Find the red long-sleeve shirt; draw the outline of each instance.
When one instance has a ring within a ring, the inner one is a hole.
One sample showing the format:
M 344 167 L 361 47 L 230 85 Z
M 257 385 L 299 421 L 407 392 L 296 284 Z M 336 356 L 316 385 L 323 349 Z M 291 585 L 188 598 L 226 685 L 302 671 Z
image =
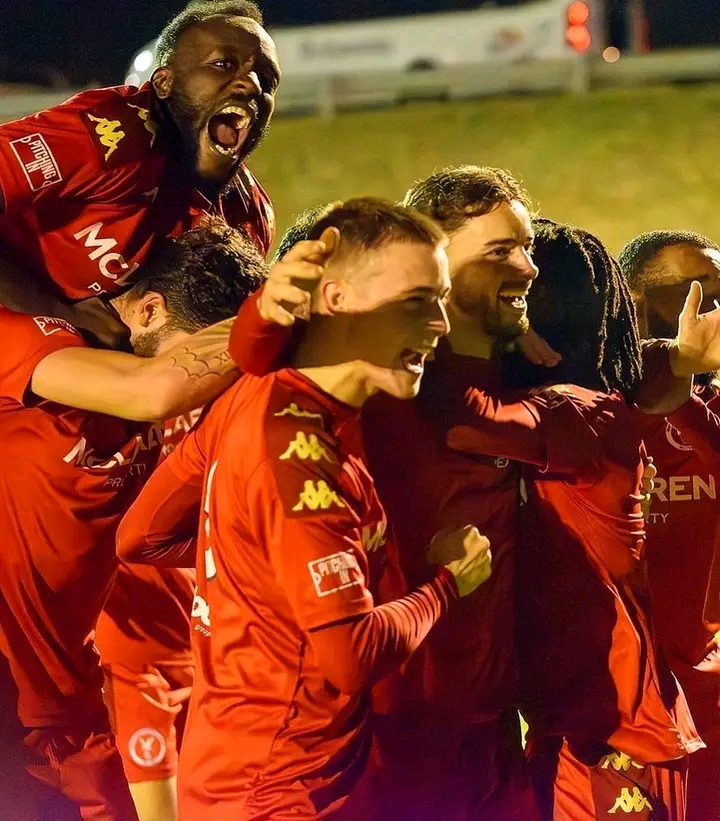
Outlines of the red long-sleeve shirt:
M 685 692 L 700 733 L 708 744 L 717 745 L 720 741 L 720 665 L 712 660 L 717 657 L 714 635 L 720 628 L 720 552 L 718 545 L 720 466 L 720 419 L 700 396 L 696 396 L 669 417 L 647 417 L 642 430 L 647 449 L 658 469 L 649 517 L 647 547 L 649 588 L 653 604 L 654 623 L 663 649 Z
M 385 518 L 360 451 L 357 413 L 332 399 L 295 371 L 286 370 L 260 380 L 247 376 L 220 398 L 152 478 L 146 491 L 122 523 L 118 537 L 118 553 L 127 561 L 183 562 L 188 553 L 189 522 L 202 501 L 198 548 L 198 587 L 193 606 L 193 644 L 197 667 L 188 732 L 184 743 L 182 804 L 189 815 L 204 813 L 203 818 L 225 817 L 230 805 L 259 807 L 268 812 L 292 798 L 299 810 L 313 803 L 326 804 L 346 796 L 359 767 L 347 767 L 350 760 L 360 763 L 368 748 L 369 685 L 410 656 L 457 594 L 452 576 L 440 568 L 428 582 L 400 600 L 376 606 L 373 595 L 386 564 Z M 312 786 L 298 792 L 292 785 L 301 779 Z M 251 739 L 253 744 L 237 744 L 238 739 Z
M 535 466 L 528 474 L 529 515 L 518 559 L 520 639 L 526 695 L 541 732 L 566 736 L 580 735 L 603 741 L 643 762 L 656 762 L 676 758 L 701 746 L 683 698 L 663 662 L 657 659 L 645 603 L 642 561 L 644 525 L 641 509 L 643 464 L 634 414 L 619 395 L 607 396 L 573 386 L 555 386 L 509 405 L 478 390 L 468 392 L 469 412 L 463 412 L 463 424 L 450 430 L 447 443 L 461 451 L 516 459 Z M 577 463 L 568 471 L 549 468 L 546 457 L 550 444 L 559 436 L 591 443 L 585 450 L 586 464 Z M 570 408 L 576 413 L 576 426 L 572 426 Z

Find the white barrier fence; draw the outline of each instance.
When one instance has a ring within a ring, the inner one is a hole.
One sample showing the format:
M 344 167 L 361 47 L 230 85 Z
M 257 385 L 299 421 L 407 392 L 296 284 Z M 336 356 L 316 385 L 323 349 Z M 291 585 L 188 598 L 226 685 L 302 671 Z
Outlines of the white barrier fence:
M 663 83 L 720 81 L 720 48 L 715 49 L 656 52 L 645 55 L 628 55 L 611 64 L 596 57 L 579 56 L 571 60 L 519 62 L 511 65 L 473 64 L 407 72 L 374 71 L 345 76 L 296 78 L 284 77 L 277 100 L 277 114 L 319 114 L 330 116 L 341 110 L 395 105 L 410 100 L 434 99 L 451 100 L 516 93 L 586 92 L 594 88 L 638 86 Z M 0 122 L 11 120 L 60 103 L 74 92 L 66 90 L 0 94 Z

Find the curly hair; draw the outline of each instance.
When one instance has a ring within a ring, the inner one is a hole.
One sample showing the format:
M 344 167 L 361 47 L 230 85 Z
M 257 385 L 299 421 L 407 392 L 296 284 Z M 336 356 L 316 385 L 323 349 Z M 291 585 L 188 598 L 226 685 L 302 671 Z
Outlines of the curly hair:
M 446 232 L 452 233 L 460 228 L 472 218 L 486 214 L 502 202 L 519 201 L 532 212 L 532 204 L 529 196 L 518 181 L 507 170 L 471 165 L 447 168 L 415 183 L 404 196 L 403 205 L 412 207 L 439 223 Z

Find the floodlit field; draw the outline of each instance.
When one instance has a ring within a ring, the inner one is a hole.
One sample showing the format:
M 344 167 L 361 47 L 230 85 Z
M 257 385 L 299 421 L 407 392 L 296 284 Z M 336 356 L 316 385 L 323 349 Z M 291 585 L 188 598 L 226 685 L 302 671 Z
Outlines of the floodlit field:
M 266 140 L 250 163 L 275 201 L 280 232 L 288 226 L 294 214 L 317 203 L 366 193 L 398 198 L 414 180 L 448 164 L 473 163 L 503 166 L 520 175 L 544 216 L 574 222 L 599 234 L 615 252 L 637 232 L 661 228 L 694 229 L 720 240 L 720 84 L 597 92 L 584 96 L 513 97 L 452 103 L 419 103 L 389 110 L 348 113 L 327 121 L 314 118 L 283 118 L 275 121 Z

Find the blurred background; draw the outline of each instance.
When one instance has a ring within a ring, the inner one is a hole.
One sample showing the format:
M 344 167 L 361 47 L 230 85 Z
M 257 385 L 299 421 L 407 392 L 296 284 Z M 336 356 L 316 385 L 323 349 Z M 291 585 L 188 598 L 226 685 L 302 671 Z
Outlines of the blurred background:
M 498 0 L 482 3 L 465 0 L 292 0 L 260 0 L 267 24 L 278 45 L 284 76 L 278 99 L 278 114 L 267 138 L 249 162 L 274 200 L 281 232 L 300 209 L 363 192 L 398 198 L 414 180 L 450 163 L 498 164 L 521 176 L 543 215 L 575 222 L 600 234 L 615 250 L 640 231 L 659 228 L 694 229 L 720 240 L 717 212 L 720 189 L 720 0 Z M 82 87 L 142 82 L 152 73 L 154 41 L 165 22 L 185 3 L 135 0 L 108 3 L 86 0 L 58 4 L 56 0 L 4 1 L 0 42 L 0 120 L 13 118 L 56 103 Z

